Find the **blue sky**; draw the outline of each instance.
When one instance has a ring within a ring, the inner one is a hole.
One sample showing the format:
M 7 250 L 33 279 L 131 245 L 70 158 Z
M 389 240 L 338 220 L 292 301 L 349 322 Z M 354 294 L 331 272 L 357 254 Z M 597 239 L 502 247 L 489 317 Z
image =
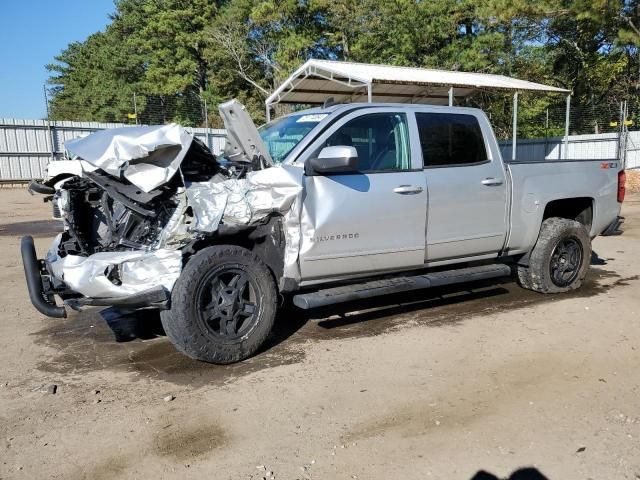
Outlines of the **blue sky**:
M 6 0 L 0 2 L 0 117 L 31 119 L 44 118 L 45 112 L 43 85 L 48 77 L 45 65 L 52 62 L 54 57 L 71 42 L 83 40 L 90 34 L 103 29 L 109 22 L 108 15 L 114 11 L 113 0 Z

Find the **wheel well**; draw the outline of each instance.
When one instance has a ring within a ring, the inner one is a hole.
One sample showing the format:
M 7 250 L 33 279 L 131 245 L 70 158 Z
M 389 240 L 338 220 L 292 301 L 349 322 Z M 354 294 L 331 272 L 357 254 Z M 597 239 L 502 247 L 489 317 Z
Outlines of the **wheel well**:
M 239 228 L 220 226 L 215 235 L 199 241 L 191 247 L 194 252 L 209 246 L 222 244 L 239 246 L 252 251 L 264 262 L 271 272 L 277 285 L 279 285 L 284 273 L 284 261 L 285 237 L 281 216 L 272 216 L 264 223 L 250 227 L 243 226 Z
M 546 205 L 542 220 L 553 217 L 558 217 L 571 219 L 583 224 L 589 232 L 593 219 L 593 199 L 586 197 L 579 197 L 577 198 L 572 198 L 553 200 Z

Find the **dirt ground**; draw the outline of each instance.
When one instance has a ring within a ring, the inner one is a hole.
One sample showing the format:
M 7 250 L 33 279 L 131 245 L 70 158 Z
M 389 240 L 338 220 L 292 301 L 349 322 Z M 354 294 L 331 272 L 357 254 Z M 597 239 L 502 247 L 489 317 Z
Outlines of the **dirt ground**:
M 624 236 L 595 239 L 593 268 L 582 290 L 567 295 L 545 296 L 521 290 L 510 280 L 401 295 L 312 313 L 290 312 L 279 318 L 277 330 L 262 353 L 247 361 L 231 366 L 216 366 L 195 362 L 175 352 L 163 334 L 156 315 L 134 315 L 112 309 L 91 308 L 62 320 L 44 318 L 29 304 L 18 249 L 20 235 L 33 234 L 41 256 L 60 225 L 49 219 L 50 207 L 20 189 L 0 189 L 0 364 L 0 479 L 88 479 L 143 478 L 316 479 L 370 479 L 419 478 L 470 479 L 481 470 L 504 478 L 520 467 L 533 467 L 550 479 L 640 479 L 640 196 L 631 196 L 623 207 L 627 219 Z M 56 394 L 46 393 L 49 385 L 57 385 Z

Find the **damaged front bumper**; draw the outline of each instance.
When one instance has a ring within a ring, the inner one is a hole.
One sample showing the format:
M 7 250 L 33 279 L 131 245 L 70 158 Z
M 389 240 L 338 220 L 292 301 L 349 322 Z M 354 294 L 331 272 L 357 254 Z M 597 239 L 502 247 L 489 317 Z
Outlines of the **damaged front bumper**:
M 68 256 L 63 259 L 52 257 L 59 242 L 59 236 L 45 259 L 37 259 L 33 238 L 25 235 L 21 241 L 21 252 L 30 299 L 35 308 L 44 315 L 55 318 L 66 318 L 66 308 L 56 304 L 54 295 L 61 296 L 65 305 L 77 310 L 85 306 L 115 306 L 131 308 L 152 307 L 162 309 L 168 308 L 171 289 L 180 274 L 182 258 L 174 252 L 159 252 L 140 254 L 136 252 L 123 252 L 130 255 L 114 255 L 109 252 L 101 256 L 95 255 L 89 258 Z M 118 271 L 120 276 L 116 281 L 113 271 Z M 77 285 L 78 291 L 70 288 Z M 60 281 L 60 277 L 65 279 L 64 283 Z M 156 286 L 149 287 L 152 282 Z

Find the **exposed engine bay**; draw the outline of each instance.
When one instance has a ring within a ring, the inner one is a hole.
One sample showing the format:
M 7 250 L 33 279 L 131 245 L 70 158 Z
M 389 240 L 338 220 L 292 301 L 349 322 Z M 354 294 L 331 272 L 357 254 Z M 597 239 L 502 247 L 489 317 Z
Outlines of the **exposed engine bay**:
M 32 185 L 31 191 L 46 194 L 53 205 L 54 215 L 63 221 L 63 231 L 54 241 L 44 262 L 50 284 L 45 290 L 48 296 L 56 292 L 70 306 L 109 304 L 115 299 L 132 299 L 132 305 L 158 305 L 167 300 L 187 258 L 202 246 L 220 236 L 237 234 L 243 231 L 269 238 L 268 245 L 259 246 L 279 267 L 280 277 L 296 275 L 283 271 L 296 265 L 297 222 L 293 221 L 292 206 L 302 189 L 302 171 L 298 168 L 273 165 L 256 129 L 240 103 L 233 101 L 219 106 L 229 134 L 223 159 L 218 159 L 204 144 L 178 125 L 131 127 L 99 131 L 86 137 L 66 142 L 65 147 L 74 160 L 50 163 L 49 177 L 45 182 Z
M 231 171 L 221 168 L 215 158 L 200 141 L 194 139 L 182 165 L 181 175 L 174 176 L 169 183 L 160 186 L 147 193 L 125 179 L 119 179 L 98 169 L 92 172 L 84 171 L 82 177 L 73 176 L 60 183 L 52 200 L 59 211 L 65 213 L 65 228 L 59 248 L 61 254 L 88 255 L 99 252 L 132 249 L 150 249 L 156 245 L 164 228 L 179 205 L 178 192 L 184 191 L 185 182 L 200 181 L 222 181 L 232 178 Z

